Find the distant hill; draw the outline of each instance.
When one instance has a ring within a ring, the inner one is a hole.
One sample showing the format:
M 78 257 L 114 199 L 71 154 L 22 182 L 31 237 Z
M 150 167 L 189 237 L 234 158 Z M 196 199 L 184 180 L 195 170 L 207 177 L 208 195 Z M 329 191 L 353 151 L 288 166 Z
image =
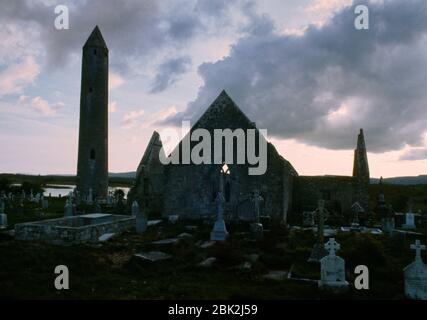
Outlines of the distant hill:
M 111 173 L 110 171 L 109 176 L 109 177 L 114 178 L 124 178 L 135 179 L 136 177 L 136 172 L 129 172 L 115 173 Z
M 399 185 L 409 185 L 426 184 L 427 186 L 427 175 L 420 175 L 418 176 L 411 176 L 397 177 L 385 178 L 383 179 L 384 183 Z M 379 183 L 379 179 L 375 178 L 372 178 L 371 181 L 372 184 L 377 184 Z

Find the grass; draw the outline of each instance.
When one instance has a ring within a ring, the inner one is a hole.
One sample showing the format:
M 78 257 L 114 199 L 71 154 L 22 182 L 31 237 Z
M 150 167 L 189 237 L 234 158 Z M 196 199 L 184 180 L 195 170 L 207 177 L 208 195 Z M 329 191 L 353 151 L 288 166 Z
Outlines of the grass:
M 247 233 L 248 225 L 228 225 L 231 238 L 225 243 L 218 243 L 206 249 L 199 248 L 200 242 L 208 240 L 211 226 L 191 221 L 182 221 L 176 224 L 168 224 L 152 227 L 143 235 L 127 233 L 99 247 L 89 245 L 65 247 L 33 242 L 19 242 L 6 235 L 0 235 L 0 299 L 240 299 L 403 299 L 403 267 L 413 261 L 414 254 L 408 246 L 415 241 L 415 237 L 392 237 L 350 233 L 340 233 L 335 237 L 342 247 L 338 254 L 345 259 L 347 279 L 351 285 L 355 279 L 354 268 L 361 264 L 367 265 L 370 273 L 370 290 L 364 291 L 351 290 L 347 293 L 338 296 L 318 291 L 316 283 L 290 280 L 278 281 L 263 279 L 263 275 L 273 270 L 292 270 L 293 277 L 319 279 L 319 265 L 307 262 L 316 237 L 310 231 L 298 230 L 289 231 L 280 226 L 271 226 L 261 241 L 252 241 Z M 52 198 L 48 211 L 41 215 L 40 210 L 29 205 L 23 214 L 8 213 L 10 224 L 62 216 L 65 199 Z M 144 263 L 133 255 L 138 251 L 160 250 L 172 254 L 173 259 L 153 264 Z M 70 290 L 57 291 L 54 287 L 54 270 L 57 265 L 67 265 L 70 273 Z M 192 233 L 193 237 L 172 245 L 156 246 L 151 243 L 156 240 L 174 237 L 183 232 Z M 208 257 L 217 257 L 217 262 L 212 268 L 203 268 L 196 265 Z M 250 271 L 237 267 L 247 260 L 250 254 L 259 256 L 253 263 Z M 198 225 L 197 232 L 187 232 L 185 225 Z

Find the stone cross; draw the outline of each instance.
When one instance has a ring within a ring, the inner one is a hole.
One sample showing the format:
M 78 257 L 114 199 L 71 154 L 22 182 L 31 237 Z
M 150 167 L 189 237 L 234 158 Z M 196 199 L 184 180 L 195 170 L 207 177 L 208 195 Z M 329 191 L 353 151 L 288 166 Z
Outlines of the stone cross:
M 331 256 L 335 256 L 337 251 L 341 248 L 340 247 L 339 243 L 335 241 L 335 238 L 330 238 L 326 244 L 325 245 L 325 249 L 329 251 L 329 255 Z
M 256 223 L 259 223 L 260 221 L 260 201 L 263 201 L 263 199 L 260 194 L 258 189 L 255 189 L 254 193 L 253 198 L 255 209 L 256 219 Z
M 425 245 L 421 245 L 420 240 L 416 240 L 415 243 L 415 244 L 410 245 L 410 248 L 416 251 L 416 256 L 415 261 L 421 261 L 422 263 L 421 252 L 422 250 L 426 250 L 426 246 Z

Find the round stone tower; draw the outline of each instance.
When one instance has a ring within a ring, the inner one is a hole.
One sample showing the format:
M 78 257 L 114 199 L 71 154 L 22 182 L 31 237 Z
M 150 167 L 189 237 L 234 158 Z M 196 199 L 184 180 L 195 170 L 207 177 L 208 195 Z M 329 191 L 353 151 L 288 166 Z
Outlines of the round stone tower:
M 97 25 L 83 47 L 81 87 L 80 110 L 79 137 L 77 175 L 77 189 L 83 196 L 87 196 L 91 192 L 94 197 L 106 198 L 108 191 L 108 67 L 108 49 L 100 31 Z

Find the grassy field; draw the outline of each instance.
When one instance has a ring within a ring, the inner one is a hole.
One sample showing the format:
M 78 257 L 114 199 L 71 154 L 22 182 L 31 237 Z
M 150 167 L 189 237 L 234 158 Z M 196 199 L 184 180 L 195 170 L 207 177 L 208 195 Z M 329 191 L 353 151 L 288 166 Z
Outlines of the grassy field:
M 320 292 L 315 283 L 291 280 L 277 281 L 263 279 L 263 275 L 272 270 L 288 270 L 292 267 L 294 277 L 319 279 L 319 265 L 306 263 L 315 238 L 312 232 L 299 230 L 290 232 L 279 227 L 271 227 L 262 240 L 257 242 L 251 240 L 245 232 L 247 228 L 243 225 L 228 227 L 232 237 L 228 242 L 203 249 L 198 246 L 198 242 L 209 239 L 210 226 L 201 224 L 191 238 L 182 240 L 175 245 L 153 246 L 152 241 L 176 236 L 186 230 L 185 225 L 195 222 L 182 222 L 175 225 L 165 223 L 157 227 L 150 227 L 144 235 L 128 233 L 101 246 L 80 246 L 62 247 L 39 243 L 19 242 L 6 235 L 0 236 L 0 298 L 27 299 L 236 299 L 240 298 L 261 299 L 403 299 L 403 279 L 402 268 L 413 260 L 414 253 L 409 251 L 409 244 L 413 242 L 414 238 L 376 236 L 361 234 L 338 234 L 337 239 L 342 249 L 339 253 L 346 261 L 347 279 L 351 284 L 355 276 L 353 272 L 356 265 L 366 264 L 370 271 L 370 290 L 360 291 L 353 289 L 348 293 L 338 296 Z M 54 268 L 58 265 L 67 265 L 70 272 L 70 290 L 57 291 L 54 287 Z M 172 254 L 172 259 L 152 264 L 146 263 L 133 256 L 136 252 L 158 250 Z M 249 270 L 240 268 L 243 262 L 248 261 L 248 254 L 257 254 L 259 258 Z M 217 262 L 213 267 L 205 268 L 196 265 L 208 257 L 217 257 Z M 39 214 L 25 214 L 27 220 L 38 218 Z M 58 213 L 48 213 L 43 218 L 50 218 L 62 215 Z M 11 220 L 17 222 L 23 220 L 12 216 Z

